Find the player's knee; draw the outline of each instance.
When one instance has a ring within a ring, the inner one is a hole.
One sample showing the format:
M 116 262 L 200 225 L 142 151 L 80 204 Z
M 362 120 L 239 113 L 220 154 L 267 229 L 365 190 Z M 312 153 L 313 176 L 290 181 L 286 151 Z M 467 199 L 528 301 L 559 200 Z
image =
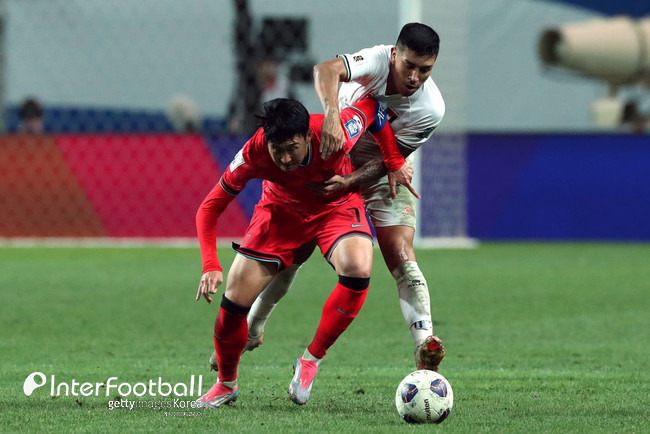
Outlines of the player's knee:
M 368 261 L 363 261 L 347 262 L 341 266 L 336 267 L 337 274 L 340 275 L 356 278 L 369 278 L 371 274 L 372 264 L 372 260 Z
M 245 307 L 250 307 L 259 294 L 261 293 L 272 278 L 266 277 L 270 274 L 274 274 L 274 270 L 270 269 L 264 273 L 254 272 L 257 270 L 244 267 L 235 267 L 230 270 L 228 275 L 224 292 L 227 298 L 233 302 Z M 263 263 L 262 268 L 267 267 Z
M 340 262 L 336 268 L 338 274 L 351 277 L 364 278 L 369 278 L 372 271 L 372 248 L 367 251 L 359 251 L 352 255 L 347 256 L 346 260 Z
M 373 254 L 372 243 L 369 239 L 361 237 L 350 237 L 343 240 L 334 250 L 330 258 L 330 262 L 335 269 L 338 275 L 343 275 L 353 277 L 360 277 L 365 278 L 370 276 L 372 270 Z
M 227 311 L 231 313 L 243 315 L 247 315 L 250 310 L 250 306 L 244 306 L 237 303 L 232 300 L 224 293 L 221 300 L 220 307 Z
M 355 250 L 350 249 L 338 251 L 336 253 L 332 258 L 331 263 L 335 269 L 338 275 L 353 277 L 365 278 L 370 277 L 372 269 L 372 248 Z
M 243 291 L 239 290 L 235 287 L 230 286 L 224 292 L 223 296 L 230 301 L 235 304 L 244 308 L 248 308 L 252 305 L 253 301 L 250 296 Z

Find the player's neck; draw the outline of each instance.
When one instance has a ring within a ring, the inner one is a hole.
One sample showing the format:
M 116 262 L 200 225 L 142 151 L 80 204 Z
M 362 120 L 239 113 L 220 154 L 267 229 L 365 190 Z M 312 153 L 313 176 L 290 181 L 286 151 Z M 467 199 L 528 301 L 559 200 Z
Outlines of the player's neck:
M 398 93 L 389 77 L 389 78 L 387 81 L 385 92 L 386 97 L 387 96 L 394 95 Z

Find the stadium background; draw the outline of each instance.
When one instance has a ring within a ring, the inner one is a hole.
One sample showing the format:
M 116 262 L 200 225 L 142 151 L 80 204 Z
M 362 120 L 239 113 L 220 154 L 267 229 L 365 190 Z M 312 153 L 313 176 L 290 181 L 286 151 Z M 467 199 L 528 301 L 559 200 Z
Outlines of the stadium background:
M 188 1 L 6 0 L 0 2 L 2 18 L 0 85 L 5 135 L 0 139 L 0 237 L 6 242 L 35 237 L 190 238 L 195 234 L 193 216 L 198 205 L 247 136 L 228 129 L 228 112 L 232 100 L 242 99 L 253 63 L 237 43 L 235 6 L 247 2 L 195 0 Z M 591 103 L 608 92 L 604 82 L 547 74 L 536 55 L 538 35 L 546 26 L 620 14 L 641 17 L 650 12 L 641 2 L 568 2 L 499 0 L 490 2 L 423 0 L 421 19 L 439 31 L 443 43 L 433 76 L 445 98 L 448 110 L 442 126 L 421 152 L 420 238 L 463 237 L 491 240 L 650 240 L 650 148 L 647 134 L 630 134 L 624 126 L 604 131 L 594 126 L 589 115 Z M 405 14 L 398 1 L 312 2 L 248 1 L 249 31 L 254 44 L 275 47 L 281 73 L 292 79 L 295 93 L 312 112 L 320 111 L 310 80 L 311 65 L 377 43 L 393 44 Z M 242 233 L 259 193 L 259 183 L 253 184 L 230 209 L 221 237 L 236 238 Z M 44 106 L 44 135 L 18 134 L 18 107 L 23 99 L 34 95 Z M 190 100 L 199 110 L 189 118 L 196 126 L 181 132 L 168 115 L 172 103 Z M 274 23 L 285 23 L 280 28 L 297 34 L 273 34 Z M 243 58 L 245 69 L 237 69 Z

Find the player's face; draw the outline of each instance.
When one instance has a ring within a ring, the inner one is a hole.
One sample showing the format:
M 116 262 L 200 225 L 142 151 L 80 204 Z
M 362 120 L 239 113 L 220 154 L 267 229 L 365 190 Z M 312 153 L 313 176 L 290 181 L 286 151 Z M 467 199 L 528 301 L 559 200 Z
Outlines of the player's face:
M 437 56 L 427 57 L 419 56 L 409 49 L 402 50 L 393 46 L 391 53 L 391 68 L 387 88 L 387 94 L 400 94 L 404 96 L 411 96 L 420 88 L 429 77 L 432 71 Z
M 271 157 L 276 165 L 285 172 L 291 172 L 297 169 L 307 156 L 309 147 L 309 142 L 311 139 L 311 129 L 306 136 L 296 135 L 293 138 L 281 143 L 275 143 L 269 142 L 268 147 Z

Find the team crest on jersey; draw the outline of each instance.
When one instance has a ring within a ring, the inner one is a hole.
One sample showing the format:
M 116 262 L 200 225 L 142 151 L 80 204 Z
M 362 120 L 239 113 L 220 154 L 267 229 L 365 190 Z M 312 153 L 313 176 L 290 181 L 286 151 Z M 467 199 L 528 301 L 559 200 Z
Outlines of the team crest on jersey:
M 428 128 L 417 134 L 417 137 L 420 139 L 426 139 L 431 136 L 436 127 L 435 126 L 433 127 Z
M 235 156 L 229 166 L 231 172 L 234 172 L 236 168 L 245 163 L 245 161 L 243 155 L 243 151 L 241 148 L 238 153 Z
M 358 135 L 363 129 L 363 124 L 359 116 L 355 115 L 355 116 L 344 124 L 344 126 L 348 133 L 349 138 L 352 138 Z

